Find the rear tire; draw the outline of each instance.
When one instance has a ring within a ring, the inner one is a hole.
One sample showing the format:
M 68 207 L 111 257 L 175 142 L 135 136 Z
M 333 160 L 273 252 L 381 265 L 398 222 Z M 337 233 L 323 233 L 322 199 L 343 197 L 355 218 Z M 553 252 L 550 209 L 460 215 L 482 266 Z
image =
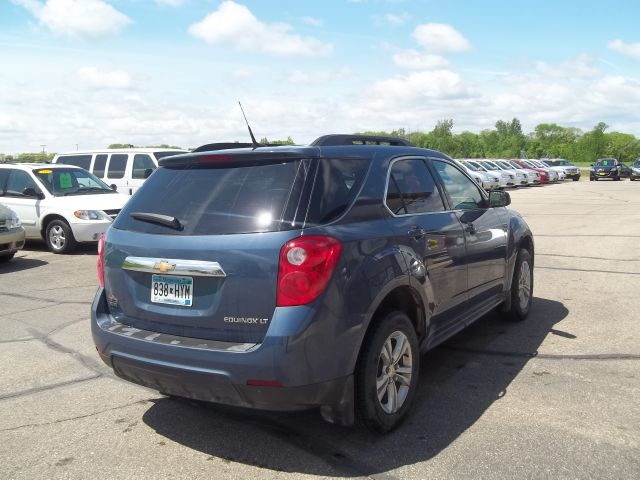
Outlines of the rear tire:
M 64 254 L 69 253 L 74 250 L 77 244 L 70 227 L 65 221 L 58 219 L 54 219 L 48 223 L 45 232 L 45 239 L 47 246 L 52 253 L 57 254 Z
M 516 263 L 509 293 L 510 297 L 510 306 L 507 310 L 503 312 L 506 319 L 512 321 L 521 321 L 527 318 L 531 307 L 533 296 L 533 261 L 530 253 L 527 249 L 521 248 L 516 259 Z
M 0 263 L 4 263 L 8 262 L 14 257 L 15 253 L 11 253 L 11 254 L 0 256 Z
M 403 421 L 413 402 L 417 387 L 420 363 L 420 355 L 417 336 L 411 321 L 405 313 L 398 311 L 391 311 L 378 321 L 365 339 L 356 371 L 355 398 L 356 413 L 360 422 L 374 432 L 385 433 L 394 429 Z

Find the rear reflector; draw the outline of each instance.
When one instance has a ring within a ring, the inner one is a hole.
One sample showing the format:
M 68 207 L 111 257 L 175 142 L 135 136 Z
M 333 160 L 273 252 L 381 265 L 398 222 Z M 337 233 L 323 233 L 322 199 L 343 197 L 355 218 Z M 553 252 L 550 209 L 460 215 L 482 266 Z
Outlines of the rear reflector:
M 104 254 L 105 240 L 104 233 L 99 235 L 98 246 L 98 252 L 97 269 L 99 284 L 103 289 L 105 284 L 104 281 Z
M 249 386 L 270 387 L 278 388 L 282 388 L 283 386 L 281 382 L 276 380 L 249 380 L 245 383 Z

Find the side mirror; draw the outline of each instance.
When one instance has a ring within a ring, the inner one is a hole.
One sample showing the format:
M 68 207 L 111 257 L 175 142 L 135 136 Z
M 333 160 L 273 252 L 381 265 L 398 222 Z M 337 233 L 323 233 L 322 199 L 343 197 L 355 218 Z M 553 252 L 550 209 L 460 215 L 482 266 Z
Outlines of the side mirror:
M 149 169 L 151 168 L 144 170 L 144 179 L 146 179 L 153 173 L 153 169 Z
M 489 195 L 489 207 L 505 207 L 511 204 L 511 200 L 510 196 L 508 192 L 500 191 L 492 191 Z
M 117 191 L 117 186 L 115 184 L 111 184 L 110 187 L 113 191 Z
M 44 194 L 41 192 L 37 191 L 32 187 L 28 187 L 23 190 L 22 194 L 27 197 L 31 197 L 39 199 L 44 199 Z

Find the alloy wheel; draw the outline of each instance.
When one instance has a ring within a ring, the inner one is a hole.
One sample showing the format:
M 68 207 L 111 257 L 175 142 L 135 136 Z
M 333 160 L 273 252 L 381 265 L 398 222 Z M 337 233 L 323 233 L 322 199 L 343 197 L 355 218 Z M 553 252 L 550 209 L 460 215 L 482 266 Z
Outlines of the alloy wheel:
M 394 331 L 385 341 L 379 354 L 376 381 L 376 388 L 379 403 L 385 413 L 390 414 L 396 413 L 403 405 L 410 390 L 411 378 L 413 372 L 411 347 L 407 337 L 402 331 Z
M 523 261 L 520 268 L 520 274 L 518 288 L 518 292 L 520 307 L 523 311 L 526 309 L 530 300 L 531 292 L 531 269 L 527 261 Z

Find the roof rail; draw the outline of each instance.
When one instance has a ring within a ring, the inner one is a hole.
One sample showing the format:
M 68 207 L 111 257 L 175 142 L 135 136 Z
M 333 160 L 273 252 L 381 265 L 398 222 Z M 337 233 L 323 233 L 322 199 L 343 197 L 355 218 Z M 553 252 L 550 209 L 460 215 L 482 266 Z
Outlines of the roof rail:
M 332 134 L 319 137 L 309 145 L 314 146 L 333 146 L 356 145 L 380 145 L 403 146 L 416 146 L 409 141 L 396 137 L 368 135 Z

